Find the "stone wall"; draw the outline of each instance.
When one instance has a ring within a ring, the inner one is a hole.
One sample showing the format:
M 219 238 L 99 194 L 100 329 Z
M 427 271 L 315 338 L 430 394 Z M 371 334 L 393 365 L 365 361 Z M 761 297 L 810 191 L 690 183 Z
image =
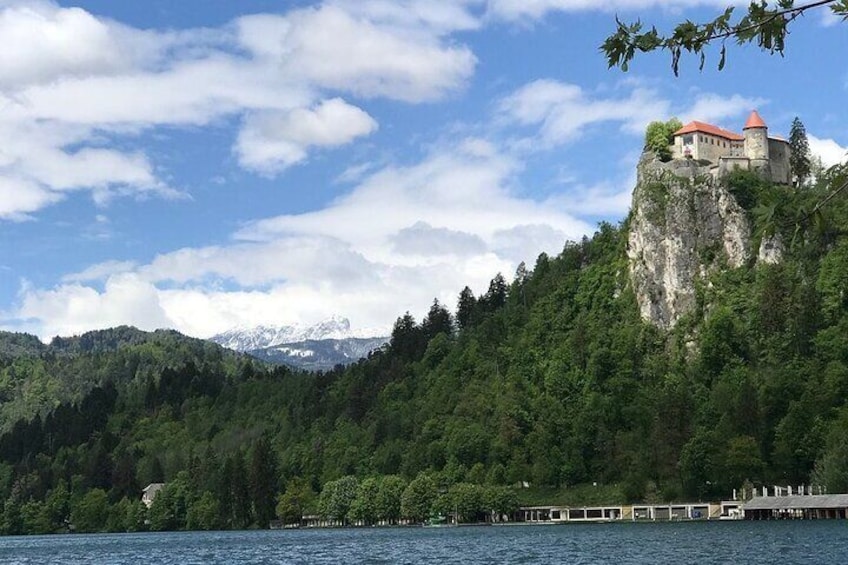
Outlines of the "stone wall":
M 789 145 L 786 141 L 778 139 L 769 138 L 769 148 L 771 175 L 771 181 L 779 183 L 788 184 L 792 183 L 790 161 L 789 162 L 790 153 L 790 149 Z
M 744 153 L 747 158 L 754 160 L 769 160 L 769 149 L 767 135 L 767 130 L 764 128 L 751 128 L 744 131 Z
M 727 157 L 722 157 L 719 163 L 718 175 L 724 175 L 738 169 L 746 171 L 750 170 L 750 160 L 746 157 L 733 157 L 725 156 Z

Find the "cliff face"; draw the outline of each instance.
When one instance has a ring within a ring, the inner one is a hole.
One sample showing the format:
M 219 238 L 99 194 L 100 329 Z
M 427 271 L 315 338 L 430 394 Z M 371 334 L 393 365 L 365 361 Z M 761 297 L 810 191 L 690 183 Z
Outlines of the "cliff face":
M 634 192 L 627 254 L 629 258 L 630 274 L 642 317 L 662 329 L 672 328 L 682 316 L 692 311 L 696 304 L 696 290 L 699 282 L 706 284 L 706 277 L 712 270 L 725 266 L 732 268 L 741 266 L 749 260 L 751 253 L 751 230 L 746 213 L 727 190 L 709 174 L 709 168 L 690 160 L 678 160 L 662 163 L 646 152 L 638 167 L 637 185 Z

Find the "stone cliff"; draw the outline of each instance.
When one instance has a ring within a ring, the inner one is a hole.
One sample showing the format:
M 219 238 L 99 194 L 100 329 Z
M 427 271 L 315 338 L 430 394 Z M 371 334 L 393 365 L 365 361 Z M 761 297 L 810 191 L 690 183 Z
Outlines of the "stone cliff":
M 695 310 L 698 284 L 708 284 L 708 274 L 721 267 L 739 267 L 747 263 L 751 256 L 751 228 L 747 214 L 727 189 L 711 175 L 709 166 L 702 166 L 695 160 L 675 160 L 665 163 L 655 159 L 652 153 L 645 153 L 639 163 L 636 187 L 634 191 L 627 252 L 629 259 L 630 275 L 642 317 L 660 328 L 670 329 L 686 314 Z

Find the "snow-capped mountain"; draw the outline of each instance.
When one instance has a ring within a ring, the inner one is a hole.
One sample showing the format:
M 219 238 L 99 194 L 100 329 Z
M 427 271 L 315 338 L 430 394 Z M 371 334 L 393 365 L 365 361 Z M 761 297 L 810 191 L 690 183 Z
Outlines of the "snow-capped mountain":
M 378 348 L 388 341 L 388 337 L 380 337 L 387 332 L 376 330 L 351 330 L 349 319 L 336 316 L 313 325 L 261 326 L 250 328 L 237 328 L 214 336 L 209 340 L 228 348 L 247 353 L 252 356 L 265 361 L 284 364 L 298 368 L 309 370 L 328 370 L 339 364 L 350 364 L 365 356 L 371 351 Z
M 385 331 L 364 329 L 358 330 L 351 330 L 349 319 L 338 316 L 334 316 L 313 325 L 298 324 L 283 326 L 266 326 L 262 325 L 250 328 L 238 328 L 215 335 L 210 340 L 230 349 L 245 352 L 299 342 L 330 339 L 341 340 L 353 338 L 372 338 L 385 334 Z
M 311 340 L 248 351 L 251 356 L 268 362 L 283 364 L 304 370 L 328 370 L 338 365 L 345 365 L 353 363 L 366 356 L 372 351 L 379 348 L 387 342 L 387 338 L 379 337 L 377 338 L 356 338 Z

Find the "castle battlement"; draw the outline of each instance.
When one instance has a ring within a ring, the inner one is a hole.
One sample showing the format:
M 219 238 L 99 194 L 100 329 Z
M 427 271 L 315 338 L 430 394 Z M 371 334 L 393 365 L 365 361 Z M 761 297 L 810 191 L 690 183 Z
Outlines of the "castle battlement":
M 755 109 L 750 115 L 743 128 L 743 134 L 739 134 L 708 123 L 693 121 L 685 125 L 673 134 L 672 155 L 674 159 L 691 159 L 710 162 L 713 166 L 712 171 L 715 176 L 737 169 L 758 171 L 775 183 L 791 184 L 791 171 L 789 162 L 790 148 L 787 141 L 779 137 L 769 137 L 767 125 Z

